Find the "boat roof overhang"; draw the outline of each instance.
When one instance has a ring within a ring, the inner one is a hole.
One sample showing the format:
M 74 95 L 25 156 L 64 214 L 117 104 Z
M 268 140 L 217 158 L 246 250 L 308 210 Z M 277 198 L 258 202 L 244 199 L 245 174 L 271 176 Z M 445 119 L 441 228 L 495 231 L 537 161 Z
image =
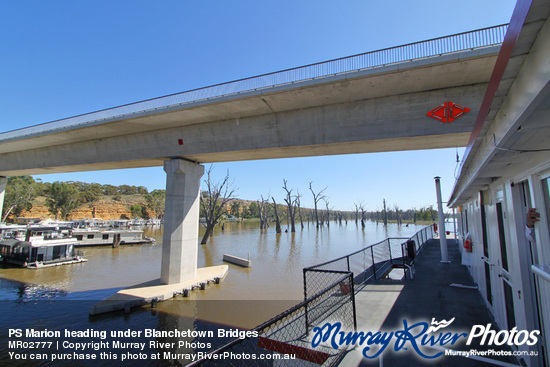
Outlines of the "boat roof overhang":
M 513 177 L 524 172 L 529 167 L 534 167 L 547 160 L 550 147 L 550 122 L 548 118 L 550 111 L 550 22 L 547 17 L 550 12 L 550 0 L 520 0 L 517 4 L 488 86 L 471 136 L 463 160 L 460 173 L 448 203 L 449 207 L 456 207 L 475 197 L 492 183 L 500 179 Z

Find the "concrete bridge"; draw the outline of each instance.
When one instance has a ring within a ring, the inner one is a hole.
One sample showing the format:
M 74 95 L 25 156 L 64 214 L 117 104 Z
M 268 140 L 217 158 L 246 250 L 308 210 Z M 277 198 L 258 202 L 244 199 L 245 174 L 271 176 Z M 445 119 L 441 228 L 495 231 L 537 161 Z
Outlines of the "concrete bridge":
M 166 207 L 161 280 L 164 284 L 180 283 L 195 276 L 196 270 L 200 178 L 205 170 L 200 163 L 294 157 L 456 147 L 467 145 L 507 26 L 499 26 L 481 30 L 397 47 L 227 83 L 105 110 L 0 134 L 0 176 L 27 175 L 165 165 L 167 176 Z M 426 114 L 447 102 L 455 102 L 454 121 L 446 123 L 450 109 L 439 109 L 434 119 Z M 0 180 L 0 193 L 5 185 L 6 178 Z

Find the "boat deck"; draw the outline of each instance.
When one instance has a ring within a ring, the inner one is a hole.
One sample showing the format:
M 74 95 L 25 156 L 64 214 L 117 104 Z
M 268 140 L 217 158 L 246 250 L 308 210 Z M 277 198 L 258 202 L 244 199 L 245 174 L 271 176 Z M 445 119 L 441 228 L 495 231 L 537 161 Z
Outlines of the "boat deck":
M 431 323 L 432 318 L 438 321 L 456 318 L 450 326 L 441 332 L 465 332 L 469 334 L 473 326 L 492 324 L 492 330 L 499 330 L 486 306 L 481 294 L 477 289 L 450 287 L 451 283 L 469 286 L 475 285 L 466 267 L 461 264 L 461 257 L 456 240 L 448 240 L 449 263 L 440 263 L 441 258 L 438 239 L 427 241 L 423 250 L 416 258 L 416 270 L 414 278 L 401 281 L 378 281 L 363 288 L 356 294 L 357 324 L 357 331 L 396 331 L 404 329 L 403 320 L 406 319 L 409 325 L 418 322 Z M 479 357 L 443 356 L 435 360 L 428 360 L 421 357 L 409 346 L 408 350 L 393 351 L 394 341 L 384 350 L 382 362 L 378 357 L 371 360 L 361 357 L 362 347 L 356 348 L 345 357 L 340 366 L 377 366 L 385 365 L 394 367 L 424 365 L 438 365 L 468 367 L 473 366 L 491 366 L 487 358 L 500 361 L 499 366 L 521 365 L 514 357 L 497 357 L 493 356 Z M 506 346 L 495 346 L 465 345 L 466 338 L 462 338 L 456 345 L 445 345 L 448 349 L 468 351 L 475 348 L 479 351 L 490 349 L 512 351 Z M 425 347 L 420 348 L 429 356 L 441 351 Z

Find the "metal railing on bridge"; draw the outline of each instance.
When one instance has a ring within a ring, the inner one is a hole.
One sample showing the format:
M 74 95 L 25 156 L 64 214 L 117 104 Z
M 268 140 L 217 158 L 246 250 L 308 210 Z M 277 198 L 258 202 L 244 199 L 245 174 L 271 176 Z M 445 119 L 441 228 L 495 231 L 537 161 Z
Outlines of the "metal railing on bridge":
M 502 43 L 508 26 L 505 24 L 433 39 L 388 48 L 294 68 L 187 91 L 81 115 L 35 126 L 16 130 L 0 134 L 0 142 L 19 139 L 29 136 L 44 134 L 59 130 L 74 128 L 96 123 L 115 118 L 121 118 L 162 109 L 177 109 L 191 103 L 268 88 L 352 72 L 449 54 L 498 45 Z

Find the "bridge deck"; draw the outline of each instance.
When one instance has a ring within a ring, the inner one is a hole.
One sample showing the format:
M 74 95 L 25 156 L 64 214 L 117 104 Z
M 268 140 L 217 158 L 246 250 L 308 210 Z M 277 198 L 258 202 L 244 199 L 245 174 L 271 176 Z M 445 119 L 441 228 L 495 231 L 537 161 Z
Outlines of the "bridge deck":
M 0 176 L 26 175 L 154 166 L 160 166 L 168 159 L 181 158 L 201 163 L 311 156 L 457 147 L 467 143 L 499 50 L 506 25 L 401 46 L 227 83 L 96 112 L 0 134 Z M 444 123 L 425 115 L 448 100 L 472 110 L 451 123 Z

